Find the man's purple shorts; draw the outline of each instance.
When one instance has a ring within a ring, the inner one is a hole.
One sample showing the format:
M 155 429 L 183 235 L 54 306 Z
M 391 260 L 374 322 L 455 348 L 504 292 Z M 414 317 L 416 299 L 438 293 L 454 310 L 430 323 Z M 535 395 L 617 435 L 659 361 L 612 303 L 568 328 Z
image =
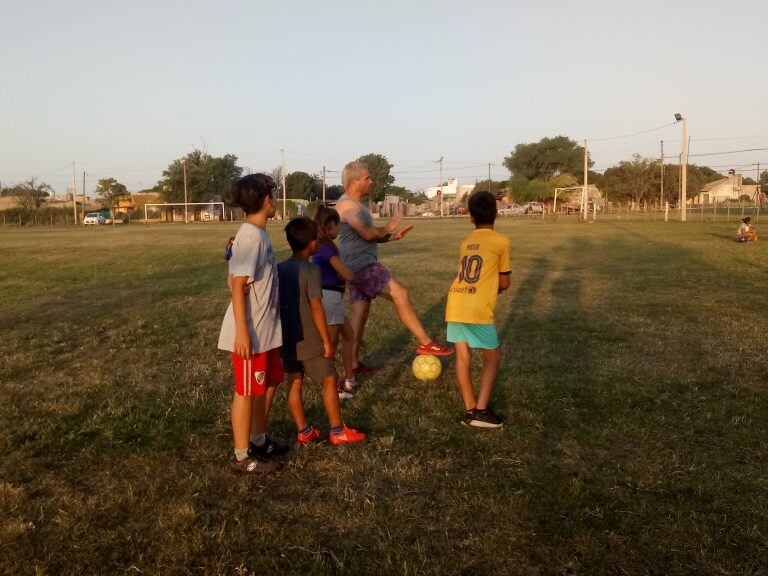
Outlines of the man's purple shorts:
M 353 303 L 361 301 L 374 299 L 384 288 L 388 283 L 392 276 L 388 269 L 379 263 L 375 263 L 366 267 L 355 273 L 352 280 L 349 284 L 350 298 Z

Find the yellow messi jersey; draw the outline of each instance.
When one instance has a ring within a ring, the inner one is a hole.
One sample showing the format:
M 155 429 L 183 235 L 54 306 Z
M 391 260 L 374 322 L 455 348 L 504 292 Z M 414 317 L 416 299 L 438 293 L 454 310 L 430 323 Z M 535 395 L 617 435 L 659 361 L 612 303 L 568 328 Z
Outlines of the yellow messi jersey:
M 461 242 L 458 273 L 451 285 L 447 298 L 446 321 L 476 324 L 489 324 L 494 322 L 494 309 L 498 298 L 499 274 L 511 272 L 510 255 L 510 242 L 506 237 L 490 229 L 480 229 L 474 231 Z

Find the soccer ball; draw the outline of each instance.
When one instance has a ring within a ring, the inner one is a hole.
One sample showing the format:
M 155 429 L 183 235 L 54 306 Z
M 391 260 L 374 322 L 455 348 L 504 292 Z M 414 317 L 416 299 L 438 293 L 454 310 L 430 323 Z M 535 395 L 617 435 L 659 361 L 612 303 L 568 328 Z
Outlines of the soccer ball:
M 414 375 L 418 380 L 425 381 L 433 380 L 439 377 L 442 372 L 442 365 L 439 359 L 433 355 L 419 355 L 413 360 L 412 369 Z

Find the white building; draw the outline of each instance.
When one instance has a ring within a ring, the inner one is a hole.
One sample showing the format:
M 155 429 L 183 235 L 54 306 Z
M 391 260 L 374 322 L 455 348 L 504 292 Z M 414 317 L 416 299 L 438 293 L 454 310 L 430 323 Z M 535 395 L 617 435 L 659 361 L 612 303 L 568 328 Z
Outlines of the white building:
M 442 186 L 429 187 L 424 190 L 425 195 L 430 200 L 438 196 L 438 194 L 442 191 L 444 201 L 452 200 L 453 201 L 461 201 L 465 194 L 471 193 L 474 188 L 474 185 L 460 185 L 456 178 L 447 179 L 446 185 Z
M 733 199 L 736 200 L 745 195 L 752 198 L 756 191 L 758 185 L 743 184 L 742 174 L 731 170 L 728 177 L 706 184 L 701 189 L 700 193 L 689 200 L 689 204 L 704 204 L 717 203 Z

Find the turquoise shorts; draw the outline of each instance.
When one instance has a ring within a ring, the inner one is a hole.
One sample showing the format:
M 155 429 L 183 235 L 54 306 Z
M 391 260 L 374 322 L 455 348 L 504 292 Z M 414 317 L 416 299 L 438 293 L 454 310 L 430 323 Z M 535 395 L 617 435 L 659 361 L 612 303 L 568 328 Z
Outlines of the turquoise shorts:
M 470 348 L 477 349 L 494 349 L 499 347 L 499 342 L 495 324 L 474 324 L 455 322 L 447 322 L 447 340 L 452 343 L 462 342 L 466 342 Z

